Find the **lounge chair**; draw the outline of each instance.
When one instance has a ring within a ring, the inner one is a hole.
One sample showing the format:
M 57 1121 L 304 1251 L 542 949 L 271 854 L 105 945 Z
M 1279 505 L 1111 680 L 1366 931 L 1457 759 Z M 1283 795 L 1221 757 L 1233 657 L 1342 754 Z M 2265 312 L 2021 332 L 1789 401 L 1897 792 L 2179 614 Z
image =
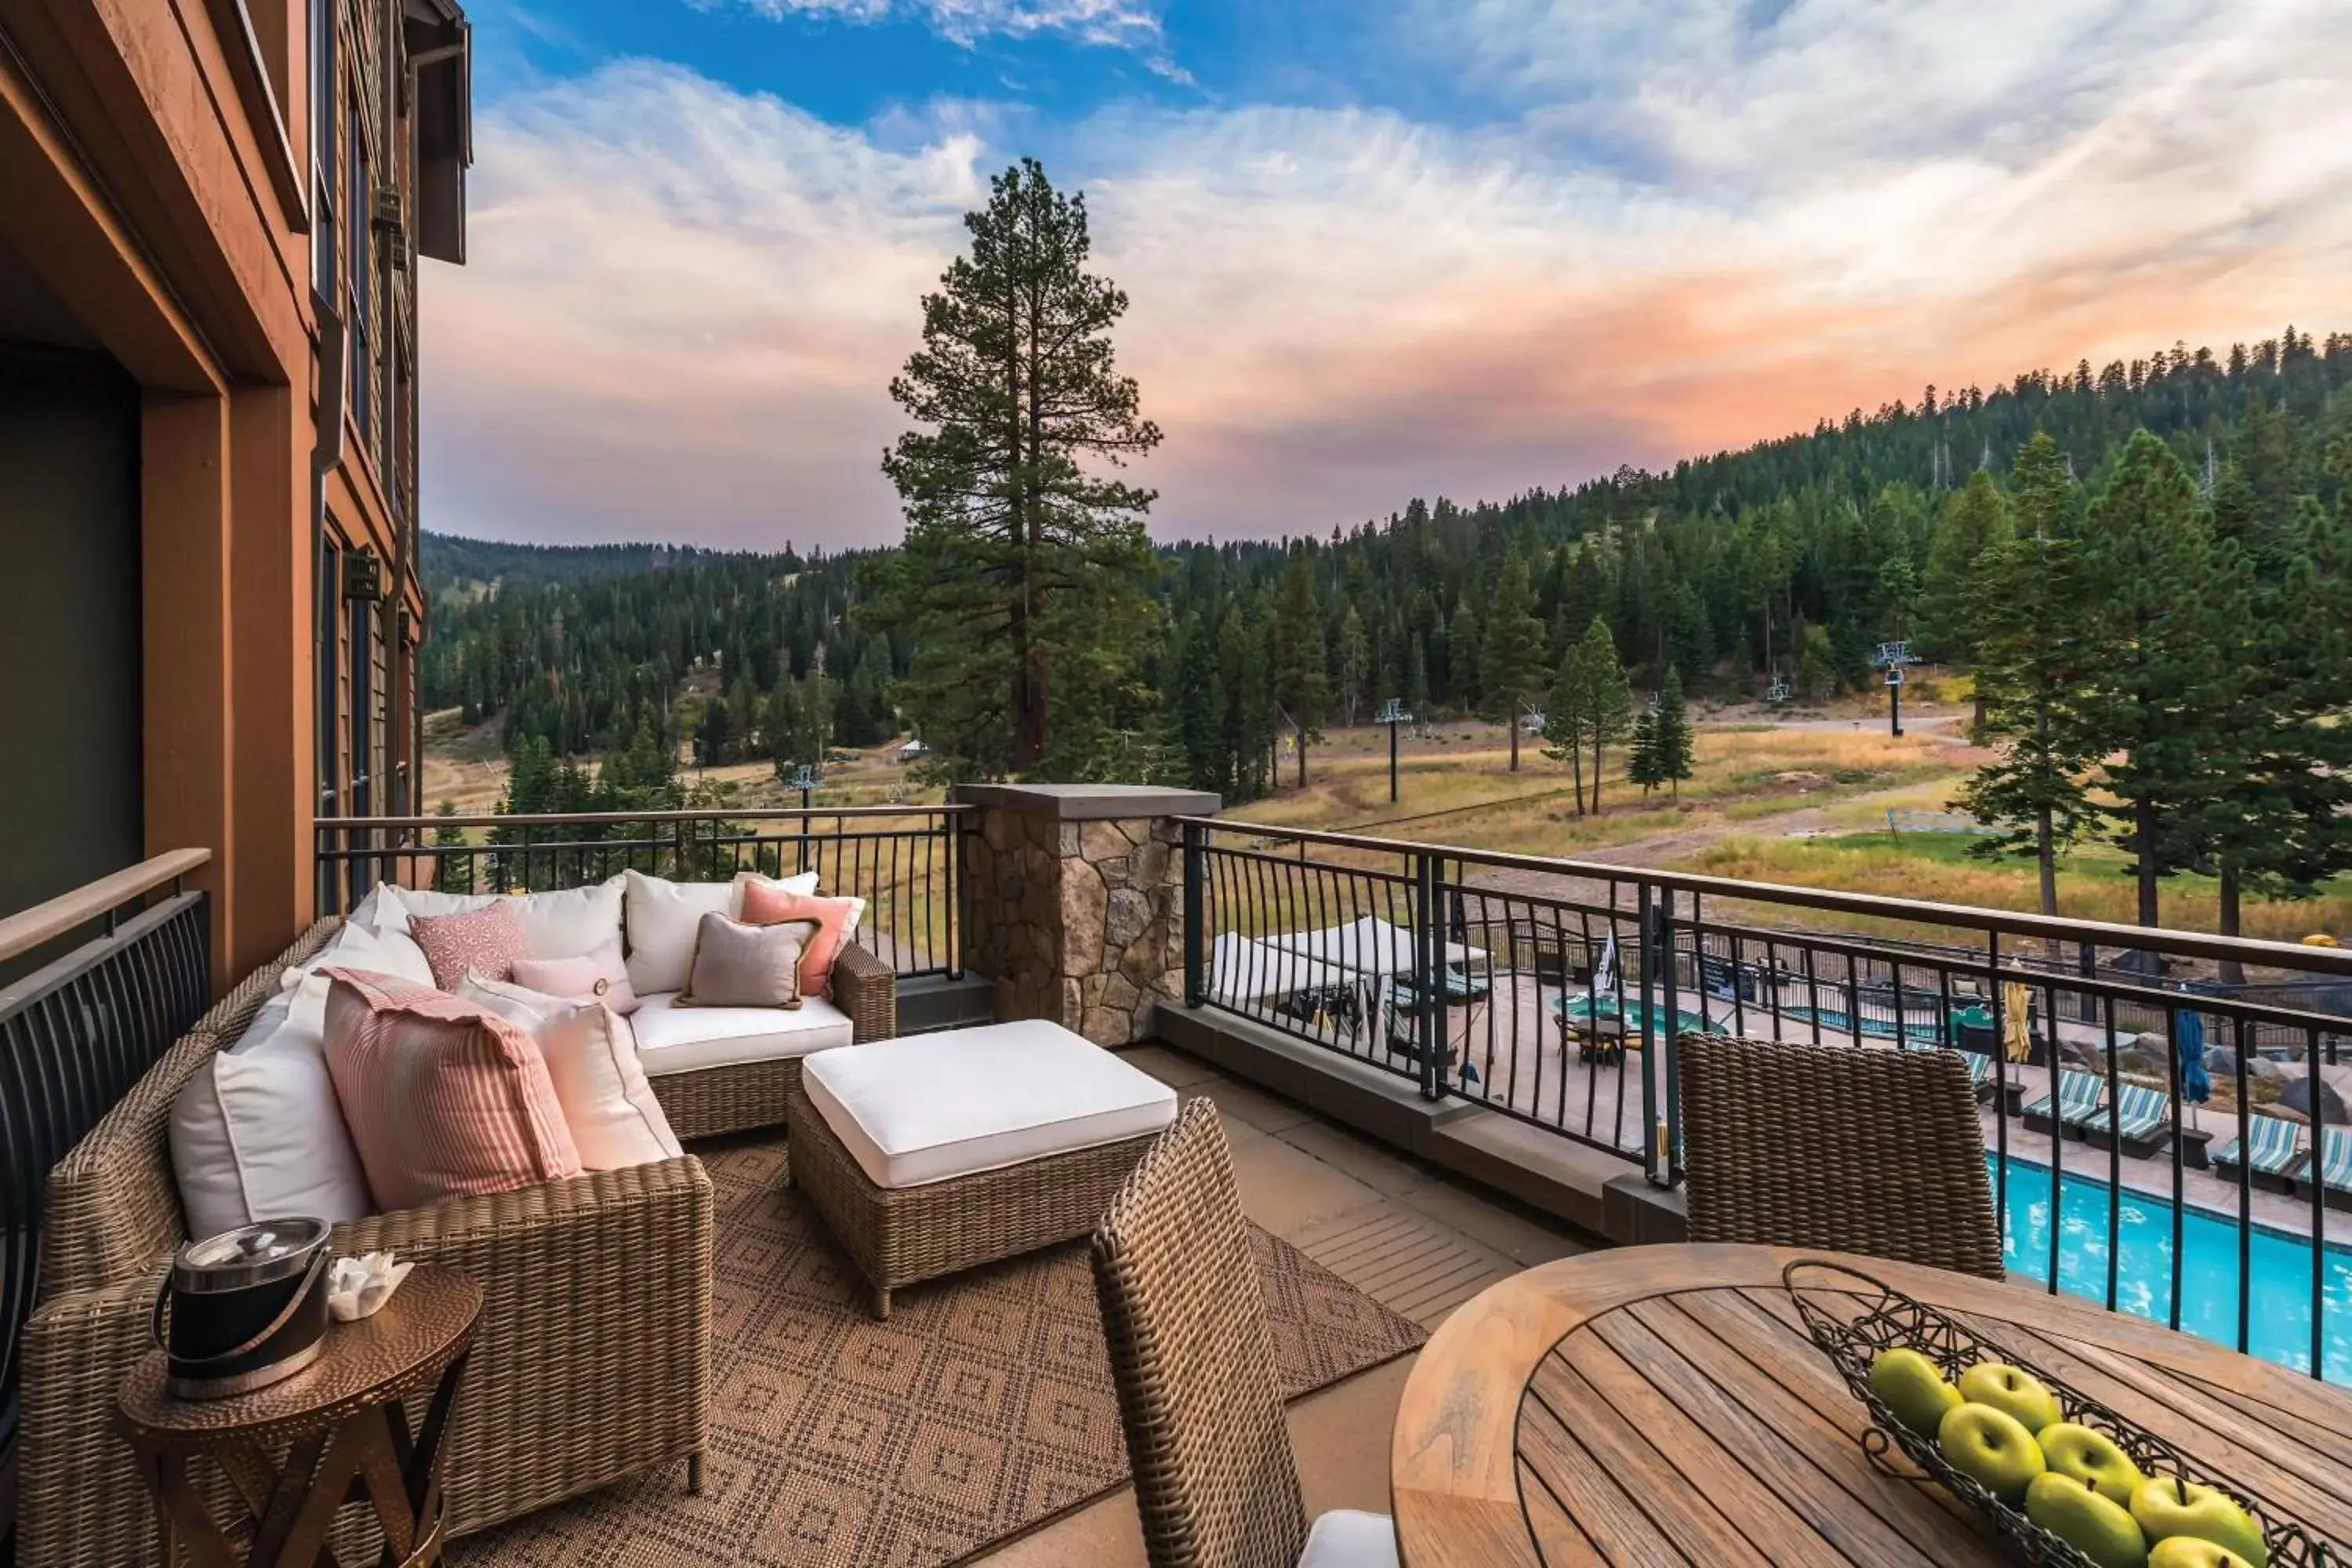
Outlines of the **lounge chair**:
M 2323 1129 L 2317 1163 L 2317 1176 L 2328 1206 L 2342 1209 L 2352 1208 L 2352 1131 L 2336 1128 Z
M 2057 1098 L 2056 1120 L 2067 1134 L 2081 1137 L 2084 1124 L 2096 1114 L 2106 1085 L 2097 1074 L 2061 1069 Z M 2029 1131 L 2048 1134 L 2053 1132 L 2052 1098 L 2047 1094 L 2027 1104 L 2021 1111 Z
M 2248 1119 L 2249 1131 L 2245 1143 L 2251 1150 L 2251 1160 L 2246 1158 L 2239 1138 L 2232 1136 L 2209 1157 L 2215 1173 L 2233 1182 L 2241 1165 L 2250 1165 L 2252 1184 L 2275 1192 L 2293 1193 L 2294 1176 L 2308 1158 L 2299 1146 L 2301 1128 L 2297 1124 L 2278 1117 L 2252 1114 Z
M 2169 1091 L 2141 1084 L 2119 1084 L 2112 1101 L 2114 1138 L 2126 1155 L 2146 1158 L 2162 1149 L 2173 1131 Z M 2111 1130 L 2109 1113 L 2101 1110 L 2080 1126 L 2086 1141 L 2098 1148 L 2108 1148 Z
M 1989 1054 L 1963 1049 L 1960 1053 L 1968 1067 L 1969 1081 L 1976 1099 L 1979 1103 L 1989 1100 L 1993 1094 L 1997 1081 L 1993 1058 Z

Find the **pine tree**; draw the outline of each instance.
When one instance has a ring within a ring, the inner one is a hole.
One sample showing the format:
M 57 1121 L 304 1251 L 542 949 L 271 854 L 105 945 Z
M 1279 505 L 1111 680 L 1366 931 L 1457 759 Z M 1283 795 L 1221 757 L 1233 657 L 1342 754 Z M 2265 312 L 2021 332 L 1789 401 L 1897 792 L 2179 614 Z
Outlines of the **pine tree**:
M 1457 605 L 1446 638 L 1448 653 L 1447 673 L 1449 692 L 1454 704 L 1465 711 L 1476 710 L 1480 701 L 1479 622 L 1466 596 Z
M 1484 716 L 1508 724 L 1510 771 L 1519 772 L 1523 706 L 1543 689 L 1545 672 L 1542 661 L 1545 632 L 1542 622 L 1533 614 L 1532 595 L 1526 561 L 1515 552 L 1505 561 L 1490 609 L 1480 659 L 1480 680 Z
M 1678 801 L 1680 782 L 1694 775 L 1695 741 L 1688 717 L 1679 667 L 1668 666 L 1655 704 L 1652 738 L 1653 765 L 1657 782 L 1670 784 Z
M 1275 787 L 1276 701 L 1271 615 L 1260 597 L 1245 625 L 1235 624 L 1235 641 L 1241 651 L 1234 685 L 1232 731 L 1243 794 L 1250 799 L 1264 795 Z M 1238 622 L 1238 609 L 1229 621 Z
M 436 858 L 434 883 L 436 889 L 446 892 L 467 891 L 471 883 L 471 864 L 468 857 L 444 855 Z M 435 813 L 439 819 L 434 830 L 433 843 L 436 848 L 448 849 L 464 846 L 467 842 L 465 830 L 455 825 L 457 811 L 454 801 L 444 796 Z
M 1409 639 L 1404 688 L 1405 701 L 1412 712 L 1425 719 L 1430 699 L 1430 685 L 1424 641 L 1416 632 Z
M 1187 616 L 1178 634 L 1168 712 L 1172 753 L 1180 773 L 1188 787 L 1230 795 L 1234 792 L 1224 717 L 1227 705 L 1219 674 L 1216 650 L 1200 616 Z
M 2101 754 L 2098 782 L 2120 805 L 2100 809 L 2121 826 L 2114 841 L 2133 853 L 2139 924 L 2159 924 L 2159 879 L 2196 862 L 2233 726 L 2230 709 L 2240 672 L 2225 649 L 2245 614 L 2242 581 L 2227 552 L 2215 552 L 2208 521 L 2197 510 L 2194 481 L 2166 443 L 2144 430 L 2136 434 L 2082 527 L 2084 578 L 2098 586 L 2078 607 L 2093 647 L 2079 698 Z
M 2005 830 L 1971 846 L 1971 853 L 1988 857 L 2031 853 L 2037 864 L 2042 913 L 2057 915 L 2055 861 L 2083 837 L 2094 820 L 2084 776 L 2099 754 L 2099 742 L 2083 705 L 2081 689 L 2088 657 L 2083 626 L 2086 585 L 2079 559 L 2079 495 L 2053 439 L 2042 432 L 2019 453 L 2012 476 L 2016 531 L 1983 551 L 1968 583 L 1967 616 L 1978 638 L 1977 690 L 1981 712 L 1980 739 L 2003 748 L 1997 761 L 1978 770 L 1956 795 L 1954 803 L 1984 823 Z
M 1335 658 L 1341 701 L 1350 728 L 1357 724 L 1370 665 L 1370 648 L 1362 620 L 1352 600 L 1346 605 L 1335 637 Z
M 1664 778 L 1661 771 L 1657 738 L 1657 716 L 1654 705 L 1643 708 L 1633 721 L 1628 758 L 1628 779 L 1642 786 L 1644 798 L 1648 798 Z
M 1989 472 L 1979 469 L 1947 498 L 1936 521 L 1922 583 L 1915 630 L 1918 651 L 1926 658 L 1952 662 L 1973 662 L 1977 655 L 1978 634 L 1970 611 L 1969 584 L 1986 550 L 2014 534 L 2008 500 Z
M 1320 739 L 1321 710 L 1326 698 L 1325 649 L 1310 560 L 1302 550 L 1293 555 L 1273 617 L 1274 686 L 1276 700 L 1289 712 L 1297 737 L 1297 784 L 1303 788 L 1307 781 L 1307 752 L 1310 741 Z
M 872 574 L 879 621 L 912 644 L 915 661 L 898 701 L 935 745 L 944 742 L 968 772 L 1027 773 L 1080 769 L 1136 700 L 1135 665 L 1157 634 L 1149 590 L 1156 561 L 1143 524 L 1153 493 L 1091 472 L 1081 459 L 1116 466 L 1159 445 L 1159 427 L 1139 416 L 1137 383 L 1116 373 L 1108 332 L 1129 308 L 1126 294 L 1085 268 L 1090 248 L 1085 197 L 1061 195 L 1033 159 L 995 179 L 989 205 L 965 218 L 972 244 L 923 302 L 923 344 L 891 384 L 891 396 L 918 423 L 883 460 L 908 516 L 904 549 Z
M 1587 813 L 1583 762 L 1589 753 L 1591 765 L 1590 811 L 1599 813 L 1606 747 L 1622 739 L 1632 722 L 1632 696 L 1605 618 L 1595 615 L 1582 637 L 1568 650 L 1549 696 L 1546 725 L 1547 756 L 1572 763 L 1578 815 Z

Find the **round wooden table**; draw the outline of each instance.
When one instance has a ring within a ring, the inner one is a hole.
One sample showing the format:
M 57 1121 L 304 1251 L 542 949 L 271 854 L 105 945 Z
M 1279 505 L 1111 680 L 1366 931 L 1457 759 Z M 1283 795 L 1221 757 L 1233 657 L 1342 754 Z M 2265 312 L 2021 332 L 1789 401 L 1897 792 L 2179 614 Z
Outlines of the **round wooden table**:
M 164 1354 L 152 1350 L 126 1376 L 117 1395 L 116 1429 L 131 1447 L 156 1505 L 165 1563 L 178 1563 L 181 1549 L 203 1564 L 308 1565 L 320 1561 L 337 1513 L 347 1501 L 370 1503 L 389 1547 L 388 1562 L 413 1568 L 439 1562 L 443 1540 L 439 1450 L 482 1302 L 482 1289 L 467 1274 L 446 1267 L 415 1268 L 378 1313 L 353 1323 L 331 1323 L 321 1355 L 310 1367 L 266 1388 L 223 1399 L 188 1400 L 167 1392 Z M 206 1456 L 219 1466 L 250 1518 L 253 1531 L 243 1553 L 235 1546 L 237 1521 L 216 1521 L 188 1473 L 189 1460 Z M 404 1401 L 430 1391 L 422 1426 L 412 1433 Z
M 1392 1504 L 1405 1568 L 1787 1563 L 1968 1568 L 2008 1563 L 1955 1501 L 1874 1468 L 1860 1447 L 1865 1412 L 1799 1326 L 1780 1274 L 1790 1258 L 1836 1255 L 1751 1246 L 1625 1247 L 1568 1258 L 1502 1281 L 1454 1311 L 1420 1354 L 1401 1403 L 1392 1446 Z M 1843 1260 L 1949 1312 L 2172 1443 L 2186 1458 L 2254 1490 L 2332 1542 L 2352 1544 L 2352 1392 L 2066 1296 L 1870 1258 Z

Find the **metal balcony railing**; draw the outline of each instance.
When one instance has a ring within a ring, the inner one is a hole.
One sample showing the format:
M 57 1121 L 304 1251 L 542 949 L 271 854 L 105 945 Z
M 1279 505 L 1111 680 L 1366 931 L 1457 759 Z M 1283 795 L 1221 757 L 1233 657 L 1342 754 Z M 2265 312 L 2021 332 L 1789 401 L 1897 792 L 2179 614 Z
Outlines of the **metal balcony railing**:
M 1188 1004 L 1231 1012 L 1415 1083 L 1429 1100 L 1466 1100 L 1623 1160 L 1663 1187 L 1681 1181 L 1676 1037 L 1700 1030 L 1786 1042 L 1967 1050 L 1984 1100 L 1985 1139 L 2011 1269 L 2336 1379 L 2352 1383 L 2352 1252 L 2329 1238 L 2352 1195 L 2352 1074 L 2341 1075 L 2352 1019 L 2328 1008 L 2352 976 L 2352 952 L 1201 818 L 1186 818 L 1184 965 Z M 1790 1159 L 1833 1160 L 1835 1148 L 1791 1148 Z M 2244 984 L 2220 984 L 2222 965 L 2243 970 Z
M 680 880 L 720 880 L 749 869 L 773 876 L 814 870 L 824 894 L 863 898 L 867 907 L 856 939 L 906 976 L 961 973 L 958 837 L 969 809 L 951 805 L 437 816 L 322 817 L 315 824 L 322 914 L 348 912 L 380 881 L 466 894 L 565 889 L 601 881 L 628 869 Z
M 17 1426 L 18 1340 L 37 1301 L 43 1200 L 49 1172 L 170 1047 L 199 1019 L 210 1003 L 211 948 L 208 894 L 184 889 L 182 880 L 211 858 L 208 851 L 192 848 L 163 856 L 0 921 L 0 964 L 81 939 L 59 956 L 0 988 L 0 1469 L 5 1467 Z

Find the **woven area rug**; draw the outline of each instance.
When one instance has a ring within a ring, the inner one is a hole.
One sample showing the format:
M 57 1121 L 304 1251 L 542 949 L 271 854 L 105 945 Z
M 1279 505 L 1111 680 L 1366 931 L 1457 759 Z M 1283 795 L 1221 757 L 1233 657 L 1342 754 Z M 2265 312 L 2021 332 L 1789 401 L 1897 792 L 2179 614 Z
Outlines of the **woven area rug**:
M 703 1153 L 718 1191 L 713 1431 L 703 1496 L 685 1495 L 681 1465 L 453 1544 L 447 1561 L 471 1568 L 923 1568 L 954 1562 L 1039 1524 L 1126 1481 L 1129 1471 L 1088 1262 L 1082 1242 L 898 1294 L 888 1323 L 872 1321 L 853 1269 L 799 1194 L 778 1188 L 786 1156 L 780 1142 Z M 1274 1237 L 1254 1234 L 1286 1396 L 1296 1397 L 1417 1347 L 1422 1331 Z

